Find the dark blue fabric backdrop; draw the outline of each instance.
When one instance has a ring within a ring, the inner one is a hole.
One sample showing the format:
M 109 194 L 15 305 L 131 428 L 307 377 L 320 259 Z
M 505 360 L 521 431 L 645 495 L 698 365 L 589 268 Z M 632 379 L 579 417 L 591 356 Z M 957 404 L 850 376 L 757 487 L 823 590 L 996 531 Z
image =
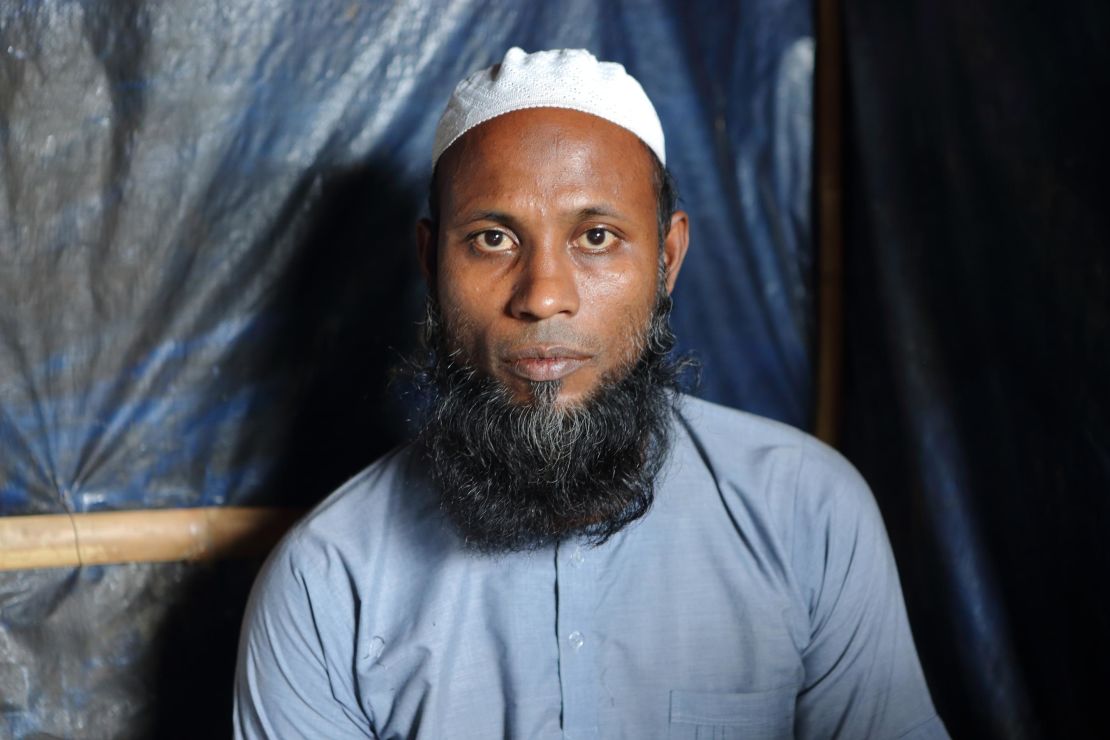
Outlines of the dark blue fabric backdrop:
M 542 2 L 287 0 L 68 2 L 0 2 L 0 515 L 233 504 L 311 504 L 405 435 L 407 411 L 386 389 L 388 370 L 413 344 L 423 293 L 414 265 L 412 225 L 424 205 L 434 124 L 456 80 L 497 60 L 508 47 L 584 47 L 630 68 L 656 103 L 667 133 L 669 158 L 692 217 L 692 247 L 677 289 L 674 321 L 684 349 L 697 351 L 704 365 L 700 394 L 805 427 L 810 415 L 812 309 L 810 215 L 812 8 L 800 0 L 729 3 L 647 0 Z M 229 653 L 246 578 L 184 565 L 140 565 L 0 575 L 0 735 L 207 737 L 226 721 Z M 206 662 L 182 647 L 215 641 L 223 652 Z
M 1110 263 L 1107 179 L 1110 83 L 1110 4 L 1092 0 L 1053 4 L 1021 1 L 845 0 L 848 97 L 845 451 L 872 484 L 883 511 L 899 563 L 920 652 L 937 702 L 955 736 L 970 738 L 1110 738 L 1105 692 L 1110 685 L 1110 546 Z

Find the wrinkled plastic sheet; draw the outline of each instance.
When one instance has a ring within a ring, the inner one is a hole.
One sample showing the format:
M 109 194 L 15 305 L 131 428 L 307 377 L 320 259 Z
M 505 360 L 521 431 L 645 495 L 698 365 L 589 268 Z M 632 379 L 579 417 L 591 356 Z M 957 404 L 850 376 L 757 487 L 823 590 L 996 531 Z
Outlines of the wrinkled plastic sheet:
M 509 48 L 584 47 L 629 67 L 656 103 L 667 132 L 669 159 L 692 217 L 692 247 L 677 288 L 674 321 L 683 349 L 695 351 L 704 365 L 700 395 L 805 426 L 811 407 L 810 101 L 814 52 L 810 3 L 761 0 L 750 2 L 360 2 L 356 0 L 96 3 L 7 0 L 0 10 L 0 515 L 217 505 L 310 505 L 408 433 L 410 410 L 389 391 L 389 369 L 413 348 L 424 292 L 415 267 L 413 225 L 424 205 L 434 124 L 456 80 Z M 185 701 L 153 680 L 157 672 L 177 672 L 201 691 L 188 716 L 224 722 L 226 703 L 209 701 L 230 686 L 231 620 L 206 622 L 209 612 L 237 608 L 239 591 L 209 590 L 201 600 L 182 584 L 187 565 L 140 565 L 0 574 L 0 736 L 143 737 L 167 703 Z M 164 638 L 167 620 L 198 620 L 173 654 Z
M 231 694 L 239 623 L 257 562 L 240 561 L 215 564 L 157 563 L 0 573 L 0 738 L 216 738 L 230 736 Z

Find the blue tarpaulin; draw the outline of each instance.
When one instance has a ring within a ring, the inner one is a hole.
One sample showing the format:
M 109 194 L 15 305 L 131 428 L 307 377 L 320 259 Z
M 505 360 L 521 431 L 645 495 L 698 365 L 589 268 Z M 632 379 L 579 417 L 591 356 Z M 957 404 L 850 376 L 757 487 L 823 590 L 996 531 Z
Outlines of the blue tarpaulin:
M 390 368 L 414 348 L 424 289 L 416 270 L 413 225 L 425 205 L 435 121 L 457 79 L 500 58 L 507 48 L 583 47 L 628 67 L 655 101 L 667 135 L 668 159 L 692 219 L 692 246 L 677 289 L 674 322 L 682 348 L 703 362 L 699 395 L 806 427 L 812 406 L 811 92 L 814 50 L 810 3 L 768 0 L 741 3 L 617 1 L 541 2 L 284 0 L 80 2 L 49 1 L 0 3 L 0 516 L 222 505 L 310 505 L 408 433 L 410 409 L 389 390 Z M 227 731 L 235 631 L 249 574 L 185 564 L 146 564 L 0 574 L 0 737 L 217 737 Z

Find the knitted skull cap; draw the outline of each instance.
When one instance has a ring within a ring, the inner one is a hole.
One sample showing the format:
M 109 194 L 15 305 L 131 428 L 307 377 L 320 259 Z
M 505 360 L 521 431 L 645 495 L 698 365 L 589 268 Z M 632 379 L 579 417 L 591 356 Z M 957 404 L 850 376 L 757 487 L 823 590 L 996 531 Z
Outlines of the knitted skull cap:
M 576 110 L 603 118 L 635 134 L 665 163 L 664 135 L 658 115 L 639 82 L 627 73 L 621 64 L 599 61 L 585 49 L 570 49 L 542 51 L 529 54 L 517 46 L 507 51 L 501 63 L 473 73 L 458 83 L 437 126 L 433 154 L 433 167 L 446 149 L 469 130 L 495 117 L 520 109 L 550 107 Z

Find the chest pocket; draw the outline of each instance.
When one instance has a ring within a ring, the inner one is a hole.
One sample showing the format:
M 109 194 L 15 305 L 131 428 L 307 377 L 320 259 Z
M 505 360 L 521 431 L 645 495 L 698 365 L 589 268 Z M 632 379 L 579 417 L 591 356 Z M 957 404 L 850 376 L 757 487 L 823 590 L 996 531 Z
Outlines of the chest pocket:
M 769 691 L 745 693 L 714 693 L 672 690 L 670 696 L 669 740 L 788 740 L 793 738 L 795 691 L 793 686 Z

